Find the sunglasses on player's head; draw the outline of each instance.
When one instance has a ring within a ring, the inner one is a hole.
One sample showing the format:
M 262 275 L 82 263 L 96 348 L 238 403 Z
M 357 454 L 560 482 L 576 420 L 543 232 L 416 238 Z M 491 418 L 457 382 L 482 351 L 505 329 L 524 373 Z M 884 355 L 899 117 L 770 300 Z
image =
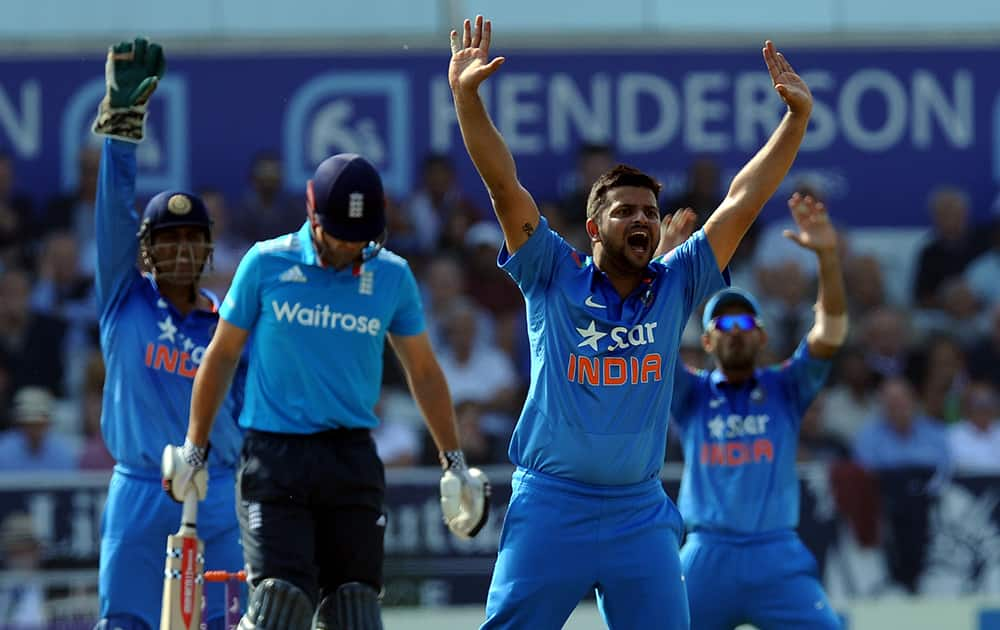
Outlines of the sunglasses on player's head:
M 761 327 L 757 317 L 751 314 L 731 314 L 714 317 L 711 321 L 713 328 L 722 332 L 731 332 L 737 329 L 745 331 L 753 330 Z

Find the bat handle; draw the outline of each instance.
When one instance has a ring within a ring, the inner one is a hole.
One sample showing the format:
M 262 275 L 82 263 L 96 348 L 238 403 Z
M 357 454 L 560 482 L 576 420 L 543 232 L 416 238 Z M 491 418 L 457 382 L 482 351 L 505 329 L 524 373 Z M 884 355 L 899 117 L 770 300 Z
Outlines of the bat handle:
M 198 506 L 198 498 L 195 489 L 191 489 L 185 494 L 183 503 L 180 533 L 194 533 L 196 529 Z

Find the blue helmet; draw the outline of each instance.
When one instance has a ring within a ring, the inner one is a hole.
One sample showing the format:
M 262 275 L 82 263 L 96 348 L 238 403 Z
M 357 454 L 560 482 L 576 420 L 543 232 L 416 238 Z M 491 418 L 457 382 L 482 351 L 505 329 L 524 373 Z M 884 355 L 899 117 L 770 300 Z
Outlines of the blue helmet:
M 211 239 L 211 233 L 212 221 L 209 216 L 208 210 L 203 201 L 196 195 L 182 191 L 172 191 L 168 190 L 159 193 L 150 199 L 146 206 L 138 234 L 140 240 L 150 237 L 154 231 L 166 228 L 185 226 L 194 226 L 203 228 L 209 243 Z
M 326 158 L 318 167 L 308 189 L 308 204 L 324 231 L 339 240 L 370 243 L 363 254 L 364 260 L 373 257 L 381 247 L 387 236 L 386 203 L 381 177 L 373 165 L 359 154 L 343 153 Z

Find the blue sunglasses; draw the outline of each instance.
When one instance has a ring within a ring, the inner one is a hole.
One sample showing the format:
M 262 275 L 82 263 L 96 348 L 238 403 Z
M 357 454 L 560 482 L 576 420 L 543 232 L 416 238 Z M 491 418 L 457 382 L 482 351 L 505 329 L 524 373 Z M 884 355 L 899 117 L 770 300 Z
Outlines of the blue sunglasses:
M 715 317 L 711 320 L 713 328 L 722 332 L 731 332 L 737 329 L 747 331 L 757 329 L 761 327 L 760 323 L 754 315 L 748 314 L 732 314 Z

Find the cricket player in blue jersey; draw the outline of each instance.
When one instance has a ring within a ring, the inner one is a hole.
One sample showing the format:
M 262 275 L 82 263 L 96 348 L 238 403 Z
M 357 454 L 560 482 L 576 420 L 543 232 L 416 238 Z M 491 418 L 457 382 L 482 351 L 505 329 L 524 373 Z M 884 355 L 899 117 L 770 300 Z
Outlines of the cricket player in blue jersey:
M 792 357 L 782 364 L 766 368 L 757 367 L 758 356 L 767 339 L 756 300 L 749 294 L 733 287 L 714 295 L 703 313 L 704 349 L 715 358 L 716 370 L 691 371 L 678 362 L 675 375 L 672 411 L 684 450 L 684 469 L 678 505 L 689 533 L 680 555 L 690 604 L 692 630 L 729 630 L 747 622 L 762 630 L 794 628 L 829 629 L 841 627 L 837 616 L 830 606 L 818 578 L 815 560 L 797 537 L 800 488 L 795 466 L 801 417 L 826 382 L 831 360 L 847 335 L 846 301 L 837 248 L 837 235 L 822 204 L 796 194 L 788 201 L 799 232 L 787 231 L 785 235 L 817 255 L 819 272 L 815 323 Z
M 509 456 L 517 467 L 482 628 L 560 629 L 582 597 L 596 590 L 600 609 L 610 628 L 688 628 L 688 606 L 677 552 L 683 523 L 658 478 L 664 457 L 674 369 L 681 333 L 692 310 L 725 285 L 724 270 L 744 234 L 790 168 L 806 129 L 813 102 L 808 88 L 769 41 L 763 54 L 775 88 L 788 110 L 765 146 L 736 176 L 722 204 L 695 235 L 665 259 L 653 259 L 662 232 L 657 201 L 660 185 L 643 172 L 621 164 L 597 179 L 589 194 L 586 226 L 593 252 L 592 258 L 576 251 L 551 229 L 518 179 L 512 155 L 491 121 L 478 94 L 479 84 L 499 68 L 504 58 L 488 59 L 492 25 L 478 16 L 474 27 L 467 19 L 462 34 L 452 31 L 449 79 L 464 143 L 488 190 L 506 240 L 498 259 L 525 294 L 532 362 L 530 391 L 510 443 Z
M 183 440 L 194 378 L 219 319 L 216 296 L 198 288 L 200 276 L 212 253 L 211 219 L 200 198 L 185 191 L 165 191 L 151 198 L 140 220 L 134 208 L 137 143 L 143 139 L 147 102 L 166 66 L 161 46 L 141 39 L 112 46 L 106 59 L 106 90 L 93 131 L 105 136 L 96 199 L 97 270 L 96 283 L 101 345 L 107 372 L 101 423 L 105 443 L 116 461 L 103 518 L 99 581 L 100 613 L 99 630 L 150 630 L 159 626 L 167 536 L 177 531 L 182 507 L 162 492 L 160 467 L 163 446 Z M 220 407 L 211 439 L 213 448 L 208 461 L 211 482 L 199 477 L 198 493 L 208 497 L 197 524 L 205 545 L 206 566 L 235 572 L 243 566 L 233 487 L 242 436 L 237 421 L 242 395 L 242 372 L 236 377 L 240 384 Z M 207 585 L 205 618 L 209 628 L 223 628 L 224 618 L 222 585 Z M 146 273 L 136 268 L 140 259 Z
M 245 401 L 239 424 L 247 429 L 237 486 L 239 515 L 251 594 L 241 630 L 300 630 L 312 627 L 328 630 L 374 630 L 382 627 L 378 599 L 381 588 L 386 517 L 383 511 L 384 471 L 369 431 L 379 423 L 373 411 L 380 392 L 384 345 L 388 339 L 406 372 L 409 386 L 439 449 L 444 470 L 440 490 L 445 521 L 455 534 L 471 538 L 486 524 L 489 486 L 480 470 L 467 468 L 461 451 L 448 387 L 429 341 L 416 282 L 407 262 L 382 246 L 386 238 L 385 198 L 380 176 L 370 162 L 355 154 L 338 154 L 321 163 L 307 188 L 307 220 L 297 232 L 255 244 L 241 261 L 220 312 L 221 320 L 195 381 L 187 439 L 178 456 L 172 484 L 183 488 L 202 464 L 209 432 L 249 334 L 253 334 Z

